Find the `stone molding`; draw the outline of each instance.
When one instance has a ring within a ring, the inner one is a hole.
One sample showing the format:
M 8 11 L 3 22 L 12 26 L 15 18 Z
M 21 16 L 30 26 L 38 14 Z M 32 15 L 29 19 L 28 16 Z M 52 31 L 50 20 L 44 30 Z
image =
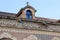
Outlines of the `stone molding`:
M 33 30 L 32 29 L 37 30 L 41 29 L 39 30 L 44 29 L 45 29 L 45 25 L 39 24 L 41 23 L 37 24 L 39 23 L 27 22 L 23 21 L 22 23 L 18 22 L 15 20 L 4 19 L 0 19 L 0 26 L 4 27 L 8 27 L 17 28 L 22 28 L 29 29 Z
M 5 32 L 1 34 L 0 35 L 0 39 L 3 38 L 9 38 L 13 40 L 17 40 L 17 38 L 12 36 L 11 34 Z
M 60 33 L 58 32 L 54 32 L 42 31 L 30 30 L 19 29 L 7 28 L 0 28 L 0 32 L 1 31 L 5 32 L 4 31 L 8 32 L 12 32 L 23 33 L 34 34 L 40 34 L 49 35 L 60 36 Z
M 53 37 L 52 40 L 60 40 L 58 37 Z
M 15 20 L 4 19 L 0 19 L 0 26 L 4 27 L 8 27 L 17 28 L 21 28 L 22 26 L 23 25 Z
M 28 37 L 23 39 L 24 40 L 40 40 L 42 39 L 37 39 L 39 38 L 34 35 L 31 35 L 29 36 Z
M 60 32 L 60 28 L 59 30 L 60 26 L 56 25 L 47 25 L 49 26 L 44 25 L 41 23 L 37 23 L 24 21 L 22 23 L 18 22 L 15 20 L 4 19 L 0 19 L 0 28 L 1 26 L 4 27 L 11 28 L 15 28 L 26 29 L 33 30 L 37 30 L 41 31 L 39 30 L 51 31 L 55 31 Z

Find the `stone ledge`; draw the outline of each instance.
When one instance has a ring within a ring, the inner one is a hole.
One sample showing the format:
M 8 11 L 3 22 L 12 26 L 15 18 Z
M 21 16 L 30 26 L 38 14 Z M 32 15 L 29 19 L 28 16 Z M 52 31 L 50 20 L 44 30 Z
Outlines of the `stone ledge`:
M 16 34 L 16 32 L 20 33 L 24 33 L 35 34 L 39 34 L 50 35 L 60 36 L 60 32 L 56 32 L 48 31 L 43 31 L 42 29 L 42 31 L 30 30 L 21 29 L 11 28 L 1 28 L 0 26 L 0 33 L 1 31 L 6 32 L 15 32 Z

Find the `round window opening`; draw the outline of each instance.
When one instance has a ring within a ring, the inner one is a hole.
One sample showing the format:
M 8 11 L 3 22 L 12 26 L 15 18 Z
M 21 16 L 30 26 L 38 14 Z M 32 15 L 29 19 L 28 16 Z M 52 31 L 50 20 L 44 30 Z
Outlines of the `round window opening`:
M 1 38 L 0 40 L 11 40 L 13 39 L 7 38 Z
M 28 19 L 32 19 L 32 12 L 29 10 L 27 10 L 26 13 L 26 18 Z

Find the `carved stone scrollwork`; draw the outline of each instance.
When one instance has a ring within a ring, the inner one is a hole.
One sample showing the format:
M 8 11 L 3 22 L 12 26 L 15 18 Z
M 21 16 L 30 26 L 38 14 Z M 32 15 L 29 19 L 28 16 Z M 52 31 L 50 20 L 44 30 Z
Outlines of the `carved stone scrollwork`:
M 13 40 L 17 40 L 17 38 L 12 36 L 11 34 L 7 33 L 3 32 L 5 33 L 0 34 L 0 39 L 5 38 L 9 38 Z
M 28 22 L 24 22 L 23 25 L 24 28 L 31 29 L 41 30 L 42 29 L 47 29 L 48 27 L 47 26 L 40 23 Z
M 4 19 L 0 19 L 0 26 L 7 27 L 11 27 L 15 28 L 13 27 L 18 28 L 22 28 L 31 29 L 38 30 L 45 29 L 48 28 L 44 25 L 39 23 L 30 22 L 26 22 L 24 20 L 23 23 L 20 23 L 15 20 Z
M 6 19 L 0 19 L 0 26 L 7 27 L 14 27 L 21 28 L 22 26 L 22 24 L 17 22 L 16 20 L 12 20 Z
M 23 39 L 24 40 L 40 40 L 42 39 L 37 39 L 39 38 L 34 35 L 31 35 L 29 36 L 28 37 Z
M 24 22 L 23 24 L 24 28 L 31 29 L 38 29 L 39 27 L 40 26 L 36 23 L 31 22 L 33 23 L 30 22 Z
M 58 37 L 54 37 L 54 38 L 51 39 L 53 40 L 60 40 Z

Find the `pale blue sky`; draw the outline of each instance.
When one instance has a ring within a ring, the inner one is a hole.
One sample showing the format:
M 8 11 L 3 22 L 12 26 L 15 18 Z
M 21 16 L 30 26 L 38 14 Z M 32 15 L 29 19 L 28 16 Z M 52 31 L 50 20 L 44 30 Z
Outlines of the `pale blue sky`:
M 0 11 L 8 12 L 13 13 L 18 13 L 19 10 L 25 6 L 26 6 L 26 2 L 29 2 L 29 5 L 33 6 L 37 11 L 35 15 L 39 17 L 51 18 L 56 19 L 60 19 L 60 0 L 0 0 Z

